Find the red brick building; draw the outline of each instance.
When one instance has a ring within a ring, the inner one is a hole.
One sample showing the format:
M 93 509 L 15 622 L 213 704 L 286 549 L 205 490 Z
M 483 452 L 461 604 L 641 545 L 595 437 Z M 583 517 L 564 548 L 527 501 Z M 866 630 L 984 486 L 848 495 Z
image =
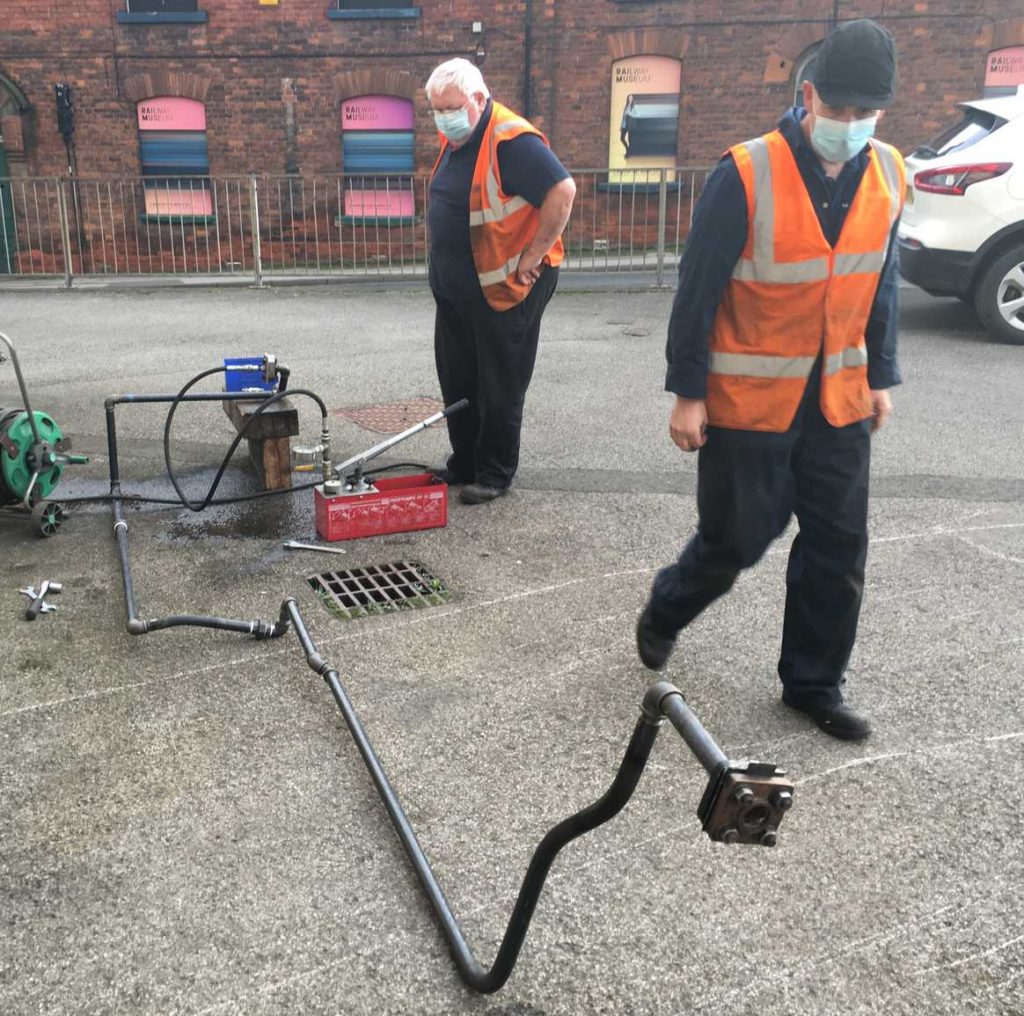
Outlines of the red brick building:
M 729 143 L 763 129 L 793 99 L 795 71 L 827 31 L 835 6 L 827 0 L 783 0 L 770 4 L 698 0 L 515 0 L 488 5 L 459 0 L 398 8 L 400 0 L 340 0 L 277 0 L 170 0 L 132 4 L 130 0 L 81 0 L 73 5 L 6 0 L 0 6 L 0 100 L 4 150 L 14 175 L 50 175 L 65 172 L 65 152 L 57 127 L 52 85 L 64 80 L 73 86 L 76 167 L 81 175 L 137 175 L 140 163 L 135 105 L 153 96 L 185 96 L 205 103 L 210 172 L 332 173 L 341 169 L 341 102 L 367 94 L 411 98 L 418 114 L 426 111 L 421 85 L 433 67 L 451 54 L 477 60 L 494 94 L 544 127 L 566 162 L 579 167 L 607 166 L 612 64 L 623 57 L 660 55 L 680 61 L 677 162 L 705 166 Z M 881 20 L 896 35 L 900 56 L 901 94 L 885 126 L 885 136 L 906 148 L 947 120 L 953 102 L 982 93 L 989 52 L 1024 48 L 1024 12 L 1017 0 L 893 0 Z M 416 163 L 429 165 L 436 137 L 425 115 L 415 117 Z M 878 4 L 836 3 L 842 19 L 878 13 Z
M 222 177 L 237 174 L 370 174 L 370 184 L 343 199 L 346 222 L 384 213 L 414 220 L 420 199 L 374 198 L 374 174 L 428 171 L 437 146 L 421 85 L 437 62 L 458 54 L 478 62 L 494 94 L 546 130 L 557 153 L 572 170 L 710 165 L 729 143 L 764 131 L 792 101 L 798 79 L 833 20 L 876 15 L 896 36 L 900 58 L 899 97 L 880 134 L 906 150 L 948 122 L 954 102 L 1024 81 L 1024 13 L 1018 0 L 895 0 L 883 5 L 809 0 L 754 4 L 732 0 L 504 0 L 489 4 L 458 0 L 83 0 L 73 5 L 1 0 L 0 10 L 0 177 L 67 177 L 69 164 L 81 179 L 189 173 Z M 75 130 L 67 147 L 58 128 L 53 87 L 70 84 Z M 146 190 L 144 211 L 181 213 Z

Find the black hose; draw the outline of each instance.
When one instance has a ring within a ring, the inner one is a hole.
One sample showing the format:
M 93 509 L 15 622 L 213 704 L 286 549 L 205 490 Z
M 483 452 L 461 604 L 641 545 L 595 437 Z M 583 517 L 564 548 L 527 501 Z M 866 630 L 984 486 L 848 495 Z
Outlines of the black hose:
M 429 473 L 433 473 L 436 467 L 420 463 L 408 462 L 399 462 L 377 467 L 373 469 L 364 471 L 364 477 L 372 477 L 397 470 L 402 469 L 414 469 Z
M 321 479 L 285 488 L 261 491 L 248 494 L 214 499 L 209 500 L 207 507 L 235 504 L 269 497 L 285 495 L 313 489 L 321 484 Z M 122 501 L 137 504 L 146 504 L 181 507 L 185 503 L 180 499 L 152 497 L 131 492 L 124 492 L 118 496 Z M 59 503 L 64 505 L 73 504 L 108 503 L 113 499 L 111 494 L 71 498 L 60 498 Z
M 282 489 L 266 490 L 243 495 L 211 499 L 207 504 L 212 507 L 235 504 L 310 490 L 320 485 L 323 481 L 319 479 Z M 119 496 L 122 501 L 136 505 L 145 504 L 168 506 L 183 506 L 183 501 L 179 499 L 153 497 L 130 492 L 122 492 Z M 386 465 L 364 472 L 364 477 L 370 478 L 401 469 L 414 469 L 429 473 L 436 467 L 421 463 L 401 462 Z M 59 503 L 63 505 L 101 503 L 110 503 L 113 497 L 111 494 L 96 495 L 66 498 L 59 498 Z
M 263 401 L 239 430 L 231 444 L 204 499 L 198 503 L 190 501 L 181 488 L 171 462 L 170 449 L 170 433 L 174 415 L 183 398 L 196 383 L 213 374 L 225 372 L 228 368 L 224 366 L 209 369 L 193 377 L 177 394 L 172 402 L 166 418 L 163 437 L 163 448 L 168 477 L 183 505 L 194 512 L 199 512 L 210 506 L 232 456 L 252 424 L 264 411 L 277 402 L 292 395 L 304 395 L 314 400 L 320 409 L 325 427 L 329 412 L 324 402 L 316 393 L 306 389 L 294 389 L 276 392 Z
M 313 489 L 322 483 L 322 479 L 291 486 L 287 488 L 261 491 L 243 495 L 211 499 L 208 503 L 209 507 L 228 505 L 302 492 Z M 144 504 L 167 506 L 183 506 L 182 499 L 160 498 L 124 491 L 119 498 L 124 502 L 137 505 Z M 400 469 L 415 469 L 430 473 L 435 467 L 420 463 L 403 462 L 386 465 L 365 472 L 363 477 L 370 478 Z M 101 503 L 111 503 L 112 494 L 96 495 L 66 498 L 61 496 L 58 500 L 61 505 Z

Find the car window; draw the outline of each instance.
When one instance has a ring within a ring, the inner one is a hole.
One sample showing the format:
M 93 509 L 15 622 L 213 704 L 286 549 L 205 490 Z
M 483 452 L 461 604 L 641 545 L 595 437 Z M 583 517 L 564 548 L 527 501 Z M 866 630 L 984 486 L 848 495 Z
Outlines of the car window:
M 975 144 L 992 133 L 1008 121 L 993 114 L 976 109 L 970 108 L 965 110 L 963 116 L 925 145 L 919 146 L 914 150 L 913 155 L 920 158 L 934 158 L 951 154 Z

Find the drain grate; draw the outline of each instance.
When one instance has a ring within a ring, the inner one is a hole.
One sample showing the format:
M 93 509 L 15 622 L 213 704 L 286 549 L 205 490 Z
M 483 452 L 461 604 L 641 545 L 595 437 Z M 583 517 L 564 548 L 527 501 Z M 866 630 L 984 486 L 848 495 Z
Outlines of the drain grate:
M 395 403 L 369 405 L 358 407 L 337 409 L 333 411 L 334 415 L 350 420 L 364 429 L 383 434 L 395 434 L 404 430 L 441 410 L 445 405 L 435 399 L 422 397 Z
M 421 564 L 414 562 L 399 562 L 337 571 L 329 571 L 309 576 L 307 582 L 327 609 L 341 618 L 350 619 L 376 614 L 426 607 L 443 604 L 451 598 L 451 592 L 443 582 L 432 574 Z

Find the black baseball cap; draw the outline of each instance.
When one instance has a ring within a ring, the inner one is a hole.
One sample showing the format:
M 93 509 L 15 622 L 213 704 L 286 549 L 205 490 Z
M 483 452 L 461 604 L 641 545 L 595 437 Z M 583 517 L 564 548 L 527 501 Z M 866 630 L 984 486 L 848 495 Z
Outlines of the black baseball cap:
M 823 100 L 832 107 L 854 106 L 869 109 L 888 108 L 893 103 L 896 71 L 896 53 L 894 40 L 890 32 L 872 20 L 860 19 L 839 24 L 824 41 L 816 54 L 812 82 Z

